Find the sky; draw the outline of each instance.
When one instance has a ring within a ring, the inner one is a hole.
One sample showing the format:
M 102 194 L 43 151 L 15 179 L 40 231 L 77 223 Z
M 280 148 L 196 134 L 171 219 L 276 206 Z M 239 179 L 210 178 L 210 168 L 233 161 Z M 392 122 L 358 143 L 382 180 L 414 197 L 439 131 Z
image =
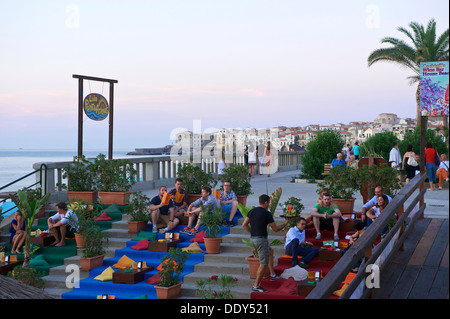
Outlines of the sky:
M 174 133 L 183 130 L 193 130 L 194 123 L 200 123 L 200 131 L 207 131 L 213 128 L 268 128 L 280 125 L 289 126 L 324 125 L 357 121 L 372 121 L 381 113 L 395 113 L 401 118 L 415 118 L 415 99 L 416 85 L 410 85 L 407 79 L 411 72 L 394 64 L 380 62 L 368 68 L 367 59 L 371 52 L 384 46 L 380 40 L 388 36 L 406 39 L 396 28 L 407 27 L 413 21 L 426 25 L 431 18 L 436 19 L 438 36 L 449 27 L 449 4 L 447 0 L 414 1 L 409 0 L 383 1 L 330 0 L 312 1 L 288 0 L 130 0 L 126 1 L 0 0 L 0 149 L 76 149 L 78 144 L 78 81 L 71 76 L 77 74 L 118 80 L 114 87 L 114 149 L 129 149 L 164 146 L 173 143 Z M 83 149 L 108 149 L 108 120 L 94 121 L 83 115 Z M 85 80 L 83 94 L 100 93 L 109 98 L 109 85 Z

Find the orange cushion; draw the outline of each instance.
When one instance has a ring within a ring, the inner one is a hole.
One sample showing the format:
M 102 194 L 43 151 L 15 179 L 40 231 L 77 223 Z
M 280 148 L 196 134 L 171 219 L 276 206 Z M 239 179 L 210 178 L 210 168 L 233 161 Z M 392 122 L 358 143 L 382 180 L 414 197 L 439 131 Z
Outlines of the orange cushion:
M 167 263 L 169 261 L 170 260 L 168 259 L 166 260 L 156 268 L 158 271 L 162 271 L 163 270 L 162 265 L 163 264 Z M 176 261 L 173 261 L 174 265 L 174 268 L 176 268 L 178 264 L 177 265 Z
M 342 283 L 344 284 L 348 284 L 354 279 L 357 274 L 355 273 L 350 272 L 349 274 L 348 272 L 348 274 Z

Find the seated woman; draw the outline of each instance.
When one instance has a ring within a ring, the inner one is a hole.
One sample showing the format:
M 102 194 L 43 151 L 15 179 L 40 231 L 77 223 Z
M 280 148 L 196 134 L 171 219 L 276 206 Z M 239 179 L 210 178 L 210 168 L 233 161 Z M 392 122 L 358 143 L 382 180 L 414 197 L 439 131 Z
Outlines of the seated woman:
M 25 237 L 25 221 L 20 211 L 18 209 L 14 214 L 14 218 L 11 223 L 10 230 L 10 243 L 12 246 L 11 254 L 20 254 L 20 248 L 24 245 Z
M 377 197 L 377 204 L 373 206 L 366 212 L 367 222 L 367 227 L 369 227 L 382 212 L 387 205 L 388 205 L 389 201 L 388 197 L 384 194 Z M 386 229 L 383 229 L 382 234 L 384 233 Z

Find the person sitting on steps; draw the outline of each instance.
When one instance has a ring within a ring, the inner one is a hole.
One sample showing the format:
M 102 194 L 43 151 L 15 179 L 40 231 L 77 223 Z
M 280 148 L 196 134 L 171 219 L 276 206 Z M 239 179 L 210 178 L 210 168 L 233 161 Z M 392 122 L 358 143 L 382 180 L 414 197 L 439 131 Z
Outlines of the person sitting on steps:
M 318 254 L 319 250 L 318 248 L 313 248 L 311 243 L 305 241 L 305 235 L 306 221 L 304 217 L 299 217 L 296 222 L 296 226 L 290 228 L 286 235 L 286 241 L 284 246 L 286 255 L 292 256 L 292 262 L 291 267 L 295 267 L 297 265 L 305 269 L 309 268 L 308 263 Z M 299 263 L 298 258 L 299 255 L 303 257 L 303 258 Z
M 337 205 L 332 203 L 331 195 L 329 193 L 325 193 L 322 197 L 322 202 L 323 206 L 316 204 L 311 213 L 313 220 L 314 226 L 317 233 L 316 240 L 321 240 L 321 236 L 320 229 L 334 230 L 334 240 L 339 240 L 338 229 L 339 231 L 339 225 L 342 214 L 339 209 Z

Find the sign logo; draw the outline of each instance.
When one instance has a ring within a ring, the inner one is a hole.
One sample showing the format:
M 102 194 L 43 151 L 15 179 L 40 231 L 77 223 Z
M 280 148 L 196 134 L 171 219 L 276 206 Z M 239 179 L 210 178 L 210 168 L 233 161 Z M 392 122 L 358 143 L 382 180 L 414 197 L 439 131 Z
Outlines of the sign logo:
M 100 121 L 105 119 L 108 115 L 109 111 L 109 106 L 107 100 L 101 95 L 97 93 L 93 93 L 86 96 L 84 100 L 84 111 L 87 116 L 91 119 L 96 121 Z

